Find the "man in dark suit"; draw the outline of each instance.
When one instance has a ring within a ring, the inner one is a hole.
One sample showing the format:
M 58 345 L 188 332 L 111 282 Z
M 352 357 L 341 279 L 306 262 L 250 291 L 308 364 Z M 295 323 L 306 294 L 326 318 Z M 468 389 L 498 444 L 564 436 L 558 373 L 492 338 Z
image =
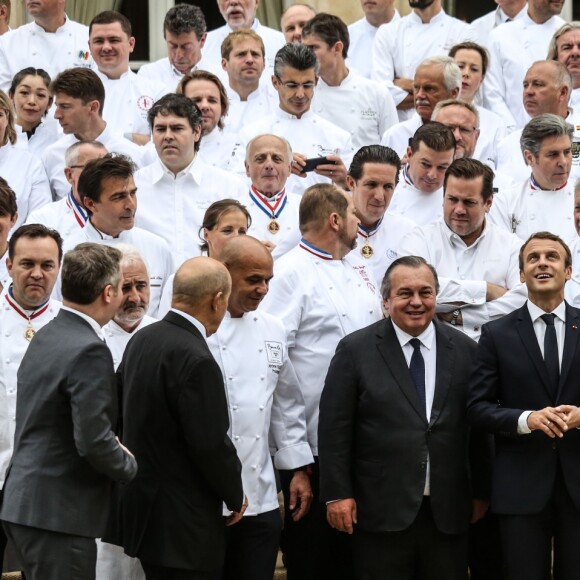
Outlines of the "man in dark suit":
M 569 248 L 559 237 L 548 232 L 540 232 L 532 235 L 521 248 L 519 262 L 521 280 L 528 288 L 528 301 L 524 306 L 501 319 L 484 325 L 470 387 L 468 418 L 472 425 L 496 434 L 496 450 L 492 490 L 492 510 L 499 514 L 502 541 L 511 580 L 550 580 L 553 548 L 554 578 L 558 580 L 576 580 L 579 574 L 577 553 L 580 540 L 580 420 L 580 342 L 580 310 L 570 307 L 564 300 L 564 285 L 571 275 L 571 257 Z
M 438 283 L 435 271 L 423 258 L 410 256 L 396 259 L 386 272 L 382 286 L 382 295 L 390 317 L 351 334 L 340 341 L 328 372 L 320 404 L 319 443 L 321 500 L 327 503 L 327 520 L 336 529 L 353 534 L 355 576 L 361 580 L 380 580 L 388 573 L 389 580 L 465 579 L 467 574 L 467 532 L 470 518 L 481 516 L 486 508 L 478 502 L 478 514 L 472 513 L 472 494 L 468 461 L 470 439 L 465 414 L 467 383 L 477 344 L 463 334 L 434 320 Z
M 117 399 L 112 357 L 103 339 L 101 327 L 113 317 L 122 300 L 120 262 L 121 254 L 117 249 L 91 244 L 82 244 L 65 255 L 62 271 L 63 306 L 58 315 L 35 334 L 18 370 L 18 386 L 14 451 L 7 473 L 0 516 L 7 535 L 16 548 L 28 580 L 90 580 L 95 578 L 96 549 L 95 538 L 103 535 L 114 481 L 127 482 L 135 476 L 137 466 L 134 457 L 118 441 L 111 427 L 116 423 Z
M 140 558 L 147 580 L 186 580 L 213 579 L 223 564 L 225 532 L 222 503 L 235 513 L 225 520 L 230 525 L 239 521 L 247 504 L 242 490 L 241 467 L 235 448 L 227 435 L 229 420 L 222 374 L 206 343 L 206 338 L 216 331 L 226 311 L 231 287 L 231 279 L 224 265 L 210 258 L 201 257 L 186 261 L 174 276 L 172 309 L 162 320 L 141 330 L 129 343 L 118 371 L 123 390 L 123 442 L 134 450 L 140 469 L 136 478 L 126 489 L 122 499 L 122 534 L 126 554 Z

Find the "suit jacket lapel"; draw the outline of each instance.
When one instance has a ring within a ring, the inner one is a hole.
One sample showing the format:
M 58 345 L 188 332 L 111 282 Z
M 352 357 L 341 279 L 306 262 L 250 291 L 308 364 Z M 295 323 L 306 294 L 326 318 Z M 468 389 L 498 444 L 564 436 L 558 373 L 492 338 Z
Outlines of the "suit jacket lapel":
M 578 313 L 567 304 L 566 305 L 566 313 L 565 332 L 563 353 L 558 393 L 559 397 L 562 388 L 565 383 L 570 370 L 573 359 L 577 348 L 579 332 L 580 322 L 578 318 Z
M 553 398 L 553 395 L 549 377 L 533 326 L 533 324 L 526 303 L 518 311 L 519 315 L 516 322 L 517 331 L 528 353 L 531 360 L 535 366 L 541 378 L 545 388 L 550 397 Z
M 436 321 L 434 321 L 436 332 L 436 375 L 434 397 L 431 411 L 429 424 L 433 425 L 438 418 L 444 405 L 449 389 L 451 382 L 452 371 L 455 363 L 455 351 L 452 336 L 444 326 Z
M 377 333 L 377 347 L 380 353 L 402 392 L 418 415 L 427 423 L 425 411 L 422 407 L 399 341 L 390 319 L 388 318 Z

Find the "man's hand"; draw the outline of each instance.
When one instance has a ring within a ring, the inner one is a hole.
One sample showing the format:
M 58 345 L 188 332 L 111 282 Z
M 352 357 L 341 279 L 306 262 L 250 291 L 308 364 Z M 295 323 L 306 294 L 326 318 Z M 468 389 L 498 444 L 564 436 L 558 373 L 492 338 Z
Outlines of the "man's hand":
M 492 301 L 497 299 L 503 296 L 508 290 L 499 285 L 488 282 L 487 283 L 486 298 L 486 302 Z
M 290 483 L 290 498 L 289 509 L 292 513 L 292 517 L 293 521 L 298 521 L 301 519 L 308 513 L 313 497 L 309 476 L 303 471 L 296 471 L 294 474 Z
M 475 497 L 472 501 L 472 511 L 471 522 L 472 524 L 476 523 L 483 518 L 486 514 L 488 510 L 490 504 L 490 500 L 475 499 Z
M 248 506 L 248 499 L 245 495 L 241 510 L 238 512 L 231 512 L 231 514 L 225 518 L 226 522 L 226 526 L 231 526 L 235 524 L 241 520 Z
M 333 183 L 344 189 L 347 189 L 346 177 L 347 173 L 347 169 L 342 160 L 338 155 L 327 155 L 328 162 L 334 162 L 317 166 L 313 171 L 317 174 L 331 179 Z
M 330 526 L 338 530 L 349 534 L 353 534 L 353 525 L 357 523 L 356 501 L 352 498 L 348 498 L 327 504 L 327 519 Z
M 569 429 L 574 429 L 580 427 L 580 408 L 576 406 L 570 405 L 561 405 L 556 408 L 556 411 L 565 415 L 566 419 L 566 423 Z
M 527 417 L 527 424 L 531 431 L 540 430 L 542 431 L 551 438 L 559 437 L 561 438 L 568 429 L 566 413 L 559 410 L 559 408 L 547 407 L 538 411 L 534 411 Z
M 291 163 L 291 173 L 300 177 L 305 178 L 307 177 L 307 173 L 303 172 L 303 167 L 305 166 L 307 158 L 305 155 L 299 153 L 293 152 L 293 159 Z

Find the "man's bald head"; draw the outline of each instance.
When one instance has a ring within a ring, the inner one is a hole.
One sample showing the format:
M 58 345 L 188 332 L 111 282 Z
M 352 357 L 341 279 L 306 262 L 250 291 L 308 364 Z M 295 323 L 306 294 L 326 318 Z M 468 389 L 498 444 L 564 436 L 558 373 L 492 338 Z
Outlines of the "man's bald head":
M 263 260 L 269 263 L 273 262 L 270 252 L 263 243 L 251 236 L 247 235 L 243 236 L 239 236 L 229 239 L 224 245 L 218 257 L 220 261 L 224 264 L 229 271 L 236 268 L 244 267 L 249 263 L 250 259 Z
M 196 257 L 184 262 L 175 275 L 173 289 L 172 307 L 179 308 L 183 306 L 189 308 L 196 308 L 219 293 L 228 294 L 231 288 L 231 279 L 227 270 L 220 262 L 208 257 Z

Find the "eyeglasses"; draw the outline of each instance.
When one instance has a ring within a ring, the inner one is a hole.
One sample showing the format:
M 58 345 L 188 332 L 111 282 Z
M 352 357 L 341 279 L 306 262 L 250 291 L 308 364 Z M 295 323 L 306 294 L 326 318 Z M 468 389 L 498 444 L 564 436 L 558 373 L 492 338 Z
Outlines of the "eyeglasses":
M 455 130 L 459 130 L 460 134 L 467 137 L 468 136 L 472 135 L 474 132 L 478 130 L 478 128 L 474 127 L 471 128 L 458 125 L 446 125 L 453 133 Z
M 299 90 L 297 89 L 302 88 L 306 91 L 314 90 L 315 83 L 310 81 L 303 83 L 298 83 L 291 81 L 283 82 L 279 77 L 275 77 L 279 80 L 279 84 L 283 86 L 289 90 L 294 91 Z

